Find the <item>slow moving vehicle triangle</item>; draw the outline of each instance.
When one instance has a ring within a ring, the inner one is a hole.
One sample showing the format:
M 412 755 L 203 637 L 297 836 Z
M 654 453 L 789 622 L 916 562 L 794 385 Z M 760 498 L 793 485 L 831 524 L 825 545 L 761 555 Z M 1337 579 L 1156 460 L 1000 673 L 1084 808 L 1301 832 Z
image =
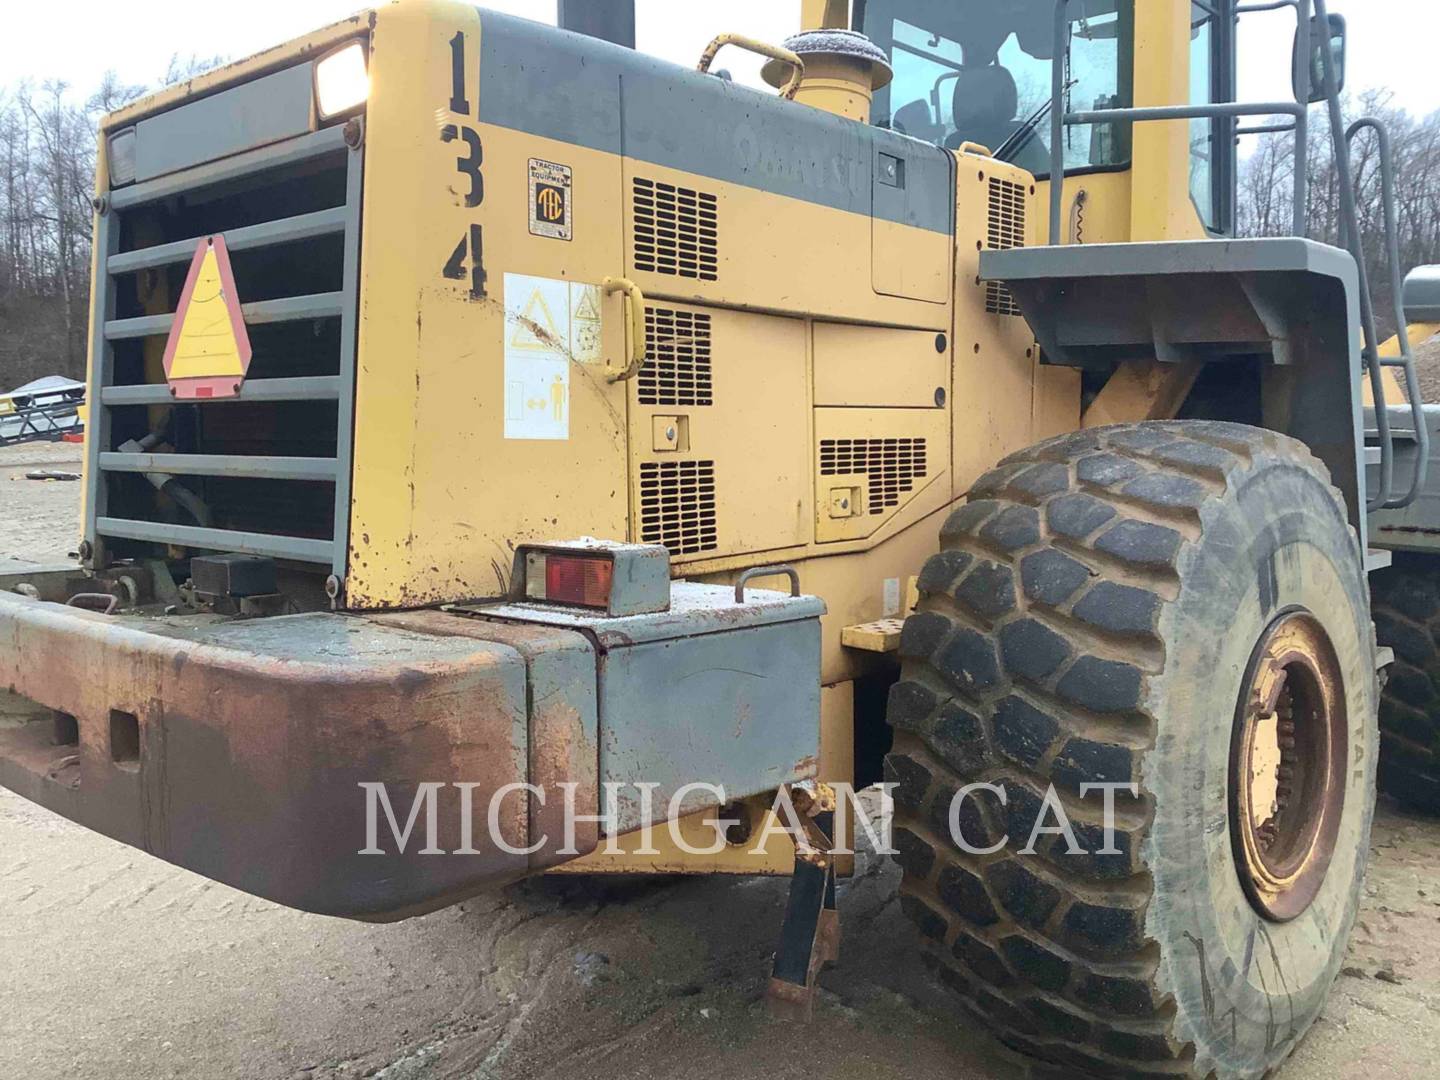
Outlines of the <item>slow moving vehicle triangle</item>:
M 211 399 L 238 396 L 250 362 L 252 352 L 224 239 L 219 234 L 205 237 L 198 242 L 169 334 L 163 360 L 166 378 L 176 399 Z

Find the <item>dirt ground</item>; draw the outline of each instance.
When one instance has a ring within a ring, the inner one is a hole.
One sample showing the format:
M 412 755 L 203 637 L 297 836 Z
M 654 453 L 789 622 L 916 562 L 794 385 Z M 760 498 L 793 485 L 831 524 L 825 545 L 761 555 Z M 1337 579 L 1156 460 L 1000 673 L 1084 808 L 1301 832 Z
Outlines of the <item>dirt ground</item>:
M 786 892 L 780 881 L 720 879 L 535 882 L 395 926 L 369 926 L 298 913 L 246 896 L 70 824 L 0 790 L 0 1077 L 229 1077 L 331 1080 L 344 1077 L 621 1078 L 710 1077 L 745 1080 L 833 1075 L 862 1080 L 1011 1080 L 1026 1072 L 982 1030 L 958 1020 L 944 991 L 924 976 L 910 929 L 894 901 L 899 872 L 886 861 L 867 857 L 839 895 L 845 934 L 841 964 L 825 974 L 816 1022 L 808 1027 L 774 1024 L 760 1000 Z M 1329 1006 L 1305 1042 L 1278 1074 L 1281 1079 L 1435 1076 L 1440 1042 L 1440 821 L 1412 818 L 1381 802 L 1364 912 Z M 73 546 L 79 485 L 16 480 L 31 462 L 64 469 L 74 448 L 29 447 L 0 451 L 0 558 L 60 561 Z

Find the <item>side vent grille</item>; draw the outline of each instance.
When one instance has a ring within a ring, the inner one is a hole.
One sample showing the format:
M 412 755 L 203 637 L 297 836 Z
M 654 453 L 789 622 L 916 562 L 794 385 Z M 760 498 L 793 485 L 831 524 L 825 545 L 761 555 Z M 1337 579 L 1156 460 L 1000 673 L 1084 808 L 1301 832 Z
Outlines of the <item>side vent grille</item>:
M 643 542 L 662 544 L 668 549 L 672 557 L 713 550 L 717 547 L 716 502 L 713 460 L 641 462 L 640 486 L 641 502 L 641 536 Z
M 1020 184 L 991 177 L 989 181 L 988 246 L 990 250 L 1008 250 L 1025 246 L 1026 209 L 1025 188 Z M 986 284 L 986 312 L 1020 317 L 1021 311 L 1008 288 L 1003 283 L 992 281 Z
M 823 439 L 820 445 L 821 476 L 860 474 L 866 475 L 868 483 L 868 512 L 874 516 L 898 505 L 901 495 L 912 490 L 916 481 L 926 476 L 926 442 L 923 438 Z
M 671 406 L 708 406 L 713 404 L 711 373 L 711 315 L 664 308 L 646 307 L 647 361 L 636 379 L 639 404 Z
M 638 270 L 714 282 L 718 277 L 718 208 L 716 195 L 637 177 L 633 181 L 634 266 Z

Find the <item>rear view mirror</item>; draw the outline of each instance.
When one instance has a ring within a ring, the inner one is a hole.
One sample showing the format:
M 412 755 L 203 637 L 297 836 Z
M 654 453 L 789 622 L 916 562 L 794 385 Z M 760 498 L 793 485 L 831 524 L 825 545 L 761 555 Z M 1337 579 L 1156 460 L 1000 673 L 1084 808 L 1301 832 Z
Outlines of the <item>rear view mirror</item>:
M 1403 290 L 1403 302 L 1406 321 L 1411 325 L 1440 323 L 1440 266 L 1420 266 L 1409 274 L 1405 280 Z
M 1334 58 L 1338 92 L 1343 90 L 1345 85 L 1347 28 L 1344 16 L 1333 14 L 1328 16 L 1329 27 L 1318 17 L 1312 18 L 1310 30 L 1309 86 L 1308 103 L 1323 103 L 1326 99 L 1324 50 L 1328 47 Z M 1300 101 L 1305 94 L 1300 82 L 1302 73 L 1298 30 L 1293 52 L 1292 69 L 1296 100 Z

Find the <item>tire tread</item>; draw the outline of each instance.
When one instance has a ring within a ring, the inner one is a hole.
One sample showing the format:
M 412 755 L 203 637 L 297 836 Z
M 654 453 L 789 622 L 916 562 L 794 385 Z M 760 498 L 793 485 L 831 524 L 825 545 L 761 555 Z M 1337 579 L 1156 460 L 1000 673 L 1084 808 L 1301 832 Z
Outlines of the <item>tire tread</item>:
M 1160 946 L 1145 935 L 1145 917 L 1154 885 L 1139 853 L 1154 809 L 1149 793 L 1119 801 L 1118 856 L 1066 856 L 1063 837 L 1045 838 L 1031 858 L 967 853 L 950 841 L 946 814 L 952 794 L 971 781 L 1004 782 L 1011 802 L 998 813 L 995 801 L 967 813 L 986 824 L 986 838 L 965 834 L 974 845 L 1033 815 L 1052 782 L 1079 830 L 1102 827 L 1100 796 L 1081 800 L 1077 785 L 1095 761 L 1139 779 L 1142 756 L 1157 736 L 1156 719 L 1145 710 L 1144 681 L 1164 670 L 1166 649 L 1157 632 L 1161 611 L 1178 596 L 1183 551 L 1201 535 L 1205 509 L 1263 455 L 1330 477 L 1302 444 L 1275 433 L 1210 421 L 1145 423 L 1072 433 L 1014 454 L 973 485 L 970 504 L 953 512 L 941 533 L 942 546 L 919 580 L 950 584 L 944 591 L 922 589 L 917 618 L 926 631 L 913 636 L 892 701 L 906 702 L 886 776 L 905 785 L 896 793 L 897 825 L 904 830 L 902 904 L 921 926 L 935 971 L 1008 1045 L 1065 1071 L 1122 1076 L 1190 1076 L 1195 1050 L 1174 1038 L 1175 1002 L 1156 988 Z M 956 598 L 964 580 L 949 573 L 960 552 L 968 558 L 966 576 L 983 563 L 1013 569 L 1005 602 L 980 611 Z M 977 638 L 991 637 L 996 676 L 958 683 L 945 648 L 963 634 L 978 655 Z M 937 719 L 950 698 L 973 720 L 959 737 Z M 966 884 L 961 902 L 946 904 L 936 888 L 941 879 Z M 1070 561 L 1085 567 L 1089 578 L 1072 589 Z M 914 717 L 914 701 L 935 701 L 930 716 Z M 1122 599 L 1127 615 L 1107 623 L 1106 612 Z M 1033 649 L 1006 660 L 1007 642 Z
M 1379 718 L 1381 736 L 1379 787 L 1410 808 L 1429 814 L 1440 814 L 1440 557 L 1399 553 L 1391 567 L 1372 575 L 1372 600 L 1378 645 L 1393 647 L 1397 659 L 1382 690 Z

